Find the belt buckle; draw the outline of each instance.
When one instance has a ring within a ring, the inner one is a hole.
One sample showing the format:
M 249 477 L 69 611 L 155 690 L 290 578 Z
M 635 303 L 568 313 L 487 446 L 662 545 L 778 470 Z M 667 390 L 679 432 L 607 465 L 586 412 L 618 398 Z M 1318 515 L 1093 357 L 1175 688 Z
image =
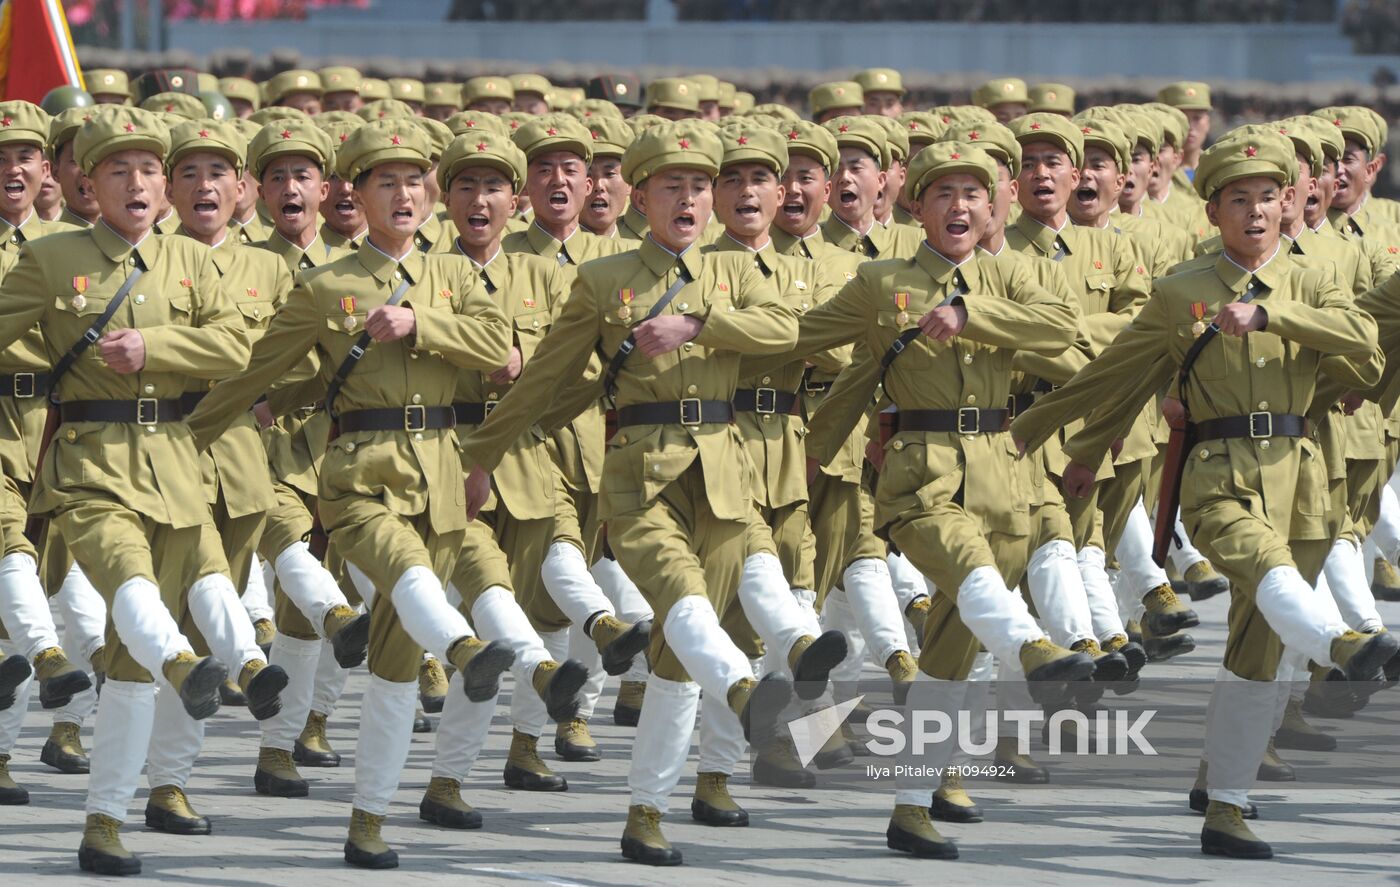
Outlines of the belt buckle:
M 404 430 L 408 432 L 420 432 L 426 430 L 427 418 L 426 407 L 422 405 L 409 405 L 404 407 Z
M 701 422 L 701 400 L 697 398 L 686 398 L 679 401 L 680 424 L 686 426 L 699 426 Z
M 805 393 L 809 395 L 813 395 L 824 392 L 829 389 L 831 383 L 821 382 L 813 382 L 804 378 L 803 386 Z
M 158 424 L 158 405 L 159 401 L 155 398 L 141 398 L 136 401 L 136 423 L 145 426 L 152 426 Z
M 1258 411 L 1249 414 L 1249 438 L 1254 439 L 1262 439 L 1274 436 L 1273 427 L 1273 416 L 1270 412 Z
M 500 401 L 486 401 L 483 405 L 483 418 L 489 417 L 495 408 L 499 405 Z
M 980 432 L 980 407 L 963 407 L 958 410 L 957 425 L 959 434 L 975 434 Z
M 1017 412 L 1017 395 L 1012 394 L 1008 396 L 1007 401 L 1006 408 L 1008 415 L 1008 419 L 1016 418 Z
M 755 391 L 755 412 L 759 414 L 774 414 L 777 412 L 776 405 L 776 399 L 777 391 L 773 388 L 757 388 Z
M 36 377 L 34 373 L 17 373 L 13 375 L 13 397 L 19 399 L 33 398 L 36 393 Z

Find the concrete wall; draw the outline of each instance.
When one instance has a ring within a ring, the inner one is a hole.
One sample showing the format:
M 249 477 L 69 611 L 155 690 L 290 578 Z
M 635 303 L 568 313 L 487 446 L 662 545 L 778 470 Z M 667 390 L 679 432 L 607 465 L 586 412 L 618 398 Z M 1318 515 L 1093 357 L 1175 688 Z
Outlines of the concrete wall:
M 1056 77 L 1190 77 L 1210 80 L 1247 79 L 1278 82 L 1333 79 L 1341 72 L 1336 60 L 1350 56 L 1350 46 L 1333 25 L 1142 25 L 903 23 L 753 23 L 543 22 L 534 23 L 446 22 L 423 16 L 422 3 L 399 7 L 390 2 L 364 15 L 347 12 L 315 14 L 305 23 L 246 23 L 213 27 L 196 22 L 171 22 L 168 33 L 168 47 L 203 54 L 237 47 L 260 53 L 276 48 L 294 48 L 308 56 L 395 56 L 411 58 L 472 59 L 545 63 L 566 62 L 618 67 L 667 66 L 707 70 L 775 68 L 819 71 L 889 64 L 906 72 L 976 71 Z M 403 22 L 396 18 L 413 12 L 420 16 Z

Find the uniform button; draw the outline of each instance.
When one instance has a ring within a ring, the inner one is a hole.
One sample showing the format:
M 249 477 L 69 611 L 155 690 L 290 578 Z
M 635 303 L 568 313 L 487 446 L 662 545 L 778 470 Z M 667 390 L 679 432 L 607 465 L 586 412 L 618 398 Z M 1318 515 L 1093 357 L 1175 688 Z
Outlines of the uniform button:
M 689 342 L 683 344 L 682 351 L 689 352 L 693 350 L 693 344 Z
M 402 272 L 396 271 L 394 273 L 394 278 L 397 280 L 401 280 L 403 275 L 402 276 Z
M 969 395 L 966 399 L 967 404 L 976 404 L 976 395 Z
M 155 387 L 152 383 L 148 383 L 143 386 L 143 390 L 145 394 L 151 394 L 155 392 Z
M 490 392 L 487 396 L 487 400 L 494 401 L 498 399 L 498 394 L 495 392 Z
M 143 427 L 145 427 L 148 433 L 155 433 L 156 429 L 156 425 L 147 425 Z
M 65 437 L 68 442 L 72 442 L 76 441 L 77 433 L 74 429 L 70 429 L 66 431 Z
M 762 380 L 762 384 L 767 385 L 771 383 L 771 376 L 764 376 Z
M 684 302 L 680 302 L 677 307 L 679 311 L 683 312 L 688 310 L 688 303 Z
M 416 351 L 410 351 L 410 358 L 415 360 L 419 358 L 419 353 Z
M 144 304 L 146 298 L 144 294 L 137 294 L 134 298 L 134 302 L 139 305 L 140 304 Z
M 904 447 L 904 442 L 900 440 L 896 440 L 891 447 L 896 451 L 901 451 Z
M 418 432 L 414 434 L 414 439 L 417 441 L 422 441 L 424 438 L 422 432 Z
M 355 442 L 351 441 L 346 443 L 345 450 L 348 453 L 353 453 L 356 448 Z
M 1266 365 L 1266 359 L 1263 357 L 1258 357 L 1255 362 L 1256 366 L 1261 368 Z
M 256 306 L 253 310 L 253 317 L 256 319 L 260 319 L 261 315 L 261 309 Z
M 809 303 L 805 302 L 800 303 L 800 308 L 805 311 L 809 308 Z
M 770 414 L 764 414 L 762 417 L 762 421 L 765 423 L 771 423 L 773 416 Z
M 971 354 L 966 354 L 963 358 L 964 364 L 969 365 L 973 363 L 973 358 Z
M 690 395 L 695 395 L 698 391 L 698 387 L 693 384 L 686 387 L 686 393 Z
M 210 391 L 214 389 L 218 383 L 214 380 L 207 380 L 207 387 Z
M 13 244 L 19 244 L 19 239 L 17 235 L 10 237 L 10 242 Z
M 137 258 L 134 256 L 127 261 L 131 266 L 135 266 L 137 263 Z
M 1205 460 L 1209 458 L 1210 453 L 1207 449 L 1203 449 L 1197 454 L 1201 460 Z
M 628 437 L 624 434 L 617 436 L 617 442 L 621 445 L 625 445 L 628 441 Z
M 736 310 L 735 306 L 731 305 L 730 305 L 728 306 L 727 307 L 727 311 L 732 313 Z
M 422 404 L 422 395 L 414 393 L 411 399 L 413 404 Z
M 1261 411 L 1265 411 L 1269 409 L 1269 403 L 1266 401 L 1260 401 L 1257 406 L 1257 410 Z
M 1266 449 L 1270 448 L 1270 442 L 1267 438 L 1260 441 L 1259 445 L 1261 449 Z
M 537 320 L 534 321 L 532 321 L 532 328 L 538 329 L 541 323 Z

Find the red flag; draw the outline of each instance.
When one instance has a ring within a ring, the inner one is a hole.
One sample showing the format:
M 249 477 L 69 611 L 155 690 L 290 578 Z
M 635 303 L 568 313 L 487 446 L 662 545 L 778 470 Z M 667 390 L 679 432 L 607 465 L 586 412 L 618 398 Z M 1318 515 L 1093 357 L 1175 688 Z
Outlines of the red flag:
M 0 95 L 6 100 L 20 99 L 38 103 L 49 90 L 61 85 L 84 86 L 62 5 L 61 0 L 4 0 L 0 10 Z

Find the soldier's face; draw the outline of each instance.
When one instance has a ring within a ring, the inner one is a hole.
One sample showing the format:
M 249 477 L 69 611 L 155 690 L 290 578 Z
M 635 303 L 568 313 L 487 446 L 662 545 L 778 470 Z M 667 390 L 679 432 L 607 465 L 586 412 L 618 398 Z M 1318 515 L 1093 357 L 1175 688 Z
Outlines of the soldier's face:
M 1304 221 L 1310 227 L 1316 229 L 1326 221 L 1326 214 L 1332 203 L 1336 180 L 1336 162 L 1328 159 L 1323 166 L 1321 174 L 1313 179 L 1314 187 L 1304 203 Z
M 1001 234 L 1009 217 L 1011 208 L 1017 197 L 1019 185 L 1007 165 L 997 160 L 998 175 L 997 190 L 992 202 L 991 216 L 982 241 L 985 245 L 987 240 Z
M 465 247 L 481 249 L 496 243 L 516 210 L 517 201 L 511 181 L 498 170 L 490 167 L 477 166 L 464 168 L 452 180 L 446 193 L 446 202 L 449 213 L 459 233 L 459 238 Z
M 232 98 L 229 101 L 234 110 L 235 114 L 238 118 L 248 118 L 256 111 L 252 103 L 244 99 Z
M 536 216 L 544 224 L 555 226 L 566 226 L 576 222 L 593 188 L 593 183 L 588 174 L 588 166 L 580 155 L 565 151 L 554 151 L 539 155 L 530 161 L 527 171 L 526 189 Z
M 712 122 L 718 122 L 722 116 L 720 107 L 718 101 L 705 101 L 703 100 L 699 102 L 699 119 L 706 120 Z
M 353 198 L 353 183 L 333 175 L 328 181 L 328 198 L 320 205 L 320 212 L 326 223 L 331 229 L 346 237 L 352 237 L 360 233 L 365 225 L 364 214 Z
M 625 211 L 632 190 L 621 174 L 621 161 L 616 156 L 597 157 L 590 166 L 590 177 L 595 184 L 579 220 L 589 229 L 596 233 L 610 232 L 618 219 Z
M 1339 207 L 1348 212 L 1354 211 L 1361 203 L 1364 197 L 1370 190 L 1379 166 L 1363 145 L 1348 138 L 1345 143 L 1345 150 L 1337 167 L 1333 201 Z
M 721 170 L 714 189 L 714 211 L 729 232 L 741 238 L 757 238 L 763 236 L 772 224 L 784 194 L 784 189 L 774 171 L 760 163 L 741 163 L 728 166 Z
M 533 115 L 541 115 L 549 113 L 549 107 L 543 95 L 536 92 L 516 92 L 513 108 L 517 111 Z
M 832 185 L 830 203 L 832 211 L 843 220 L 854 227 L 862 228 L 873 216 L 877 198 L 885 188 L 887 177 L 877 160 L 869 153 L 859 148 L 851 147 L 841 147 L 839 164 Z
M 713 211 L 713 184 L 708 172 L 699 169 L 677 168 L 656 173 L 632 191 L 632 200 L 637 209 L 646 216 L 653 237 L 671 251 L 679 253 L 698 240 Z
M 314 93 L 303 91 L 299 92 L 293 92 L 283 96 L 277 104 L 294 108 L 312 116 L 321 113 L 322 109 L 321 97 Z
M 329 195 L 329 186 L 316 162 L 304 156 L 290 155 L 273 159 L 264 170 L 260 187 L 261 195 L 273 218 L 277 230 L 289 239 L 294 239 L 316 224 L 319 208 Z
M 1298 179 L 1293 189 L 1295 193 L 1294 199 L 1284 202 L 1281 218 L 1281 231 L 1292 232 L 1304 212 L 1306 204 L 1315 194 L 1317 185 L 1312 173 L 1311 163 L 1306 157 L 1294 154 L 1298 165 Z
M 76 214 L 87 219 L 95 219 L 99 211 L 96 199 L 90 181 L 82 173 L 74 158 L 74 143 L 71 139 L 60 147 L 57 157 L 57 168 L 56 177 L 59 184 L 63 199 L 68 208 Z
M 1153 187 L 1154 194 L 1161 193 L 1166 190 L 1174 173 L 1180 165 L 1181 156 L 1175 145 L 1164 142 L 1158 154 L 1158 169 L 1156 174 L 1149 184 Z
M 12 144 L 0 146 L 0 214 L 13 223 L 22 221 L 34 204 L 44 180 L 49 174 L 49 163 L 40 145 Z
M 435 212 L 435 207 L 442 197 L 440 188 L 437 183 L 437 172 L 438 164 L 435 160 L 424 175 L 424 184 L 426 196 L 424 209 L 425 217 Z
M 380 164 L 365 175 L 360 185 L 354 189 L 354 198 L 364 214 L 372 235 L 377 232 L 391 239 L 410 239 L 422 221 L 426 195 L 424 181 L 425 173 L 415 165 L 403 161 Z
M 35 209 L 45 218 L 57 217 L 58 208 L 61 202 L 61 193 L 51 165 L 43 179 L 37 196 L 34 203 Z
M 892 160 L 886 175 L 886 184 L 882 190 L 875 209 L 876 218 L 885 218 L 898 201 L 907 177 L 907 169 L 904 163 Z
M 356 112 L 364 105 L 364 101 L 357 91 L 342 91 L 329 92 L 324 95 L 322 102 L 323 111 L 341 111 Z
M 896 117 L 903 113 L 903 108 L 900 95 L 894 92 L 884 91 L 867 92 L 864 95 L 864 103 L 863 114 Z
M 1255 176 L 1230 183 L 1219 190 L 1206 205 L 1207 215 L 1210 222 L 1219 228 L 1224 247 L 1233 257 L 1247 259 L 1261 258 L 1270 254 L 1277 247 L 1284 204 L 1294 198 L 1292 187 L 1282 188 L 1271 179 Z
M 831 197 L 832 185 L 825 167 L 818 161 L 805 155 L 790 155 L 788 168 L 783 177 L 784 197 L 775 221 L 779 228 L 788 233 L 800 237 L 809 234 L 816 228 L 822 209 Z
M 511 110 L 511 102 L 505 99 L 495 98 L 485 98 L 474 101 L 467 106 L 467 110 L 484 111 L 498 116 L 506 113 Z
M 864 108 L 857 106 L 848 106 L 828 109 L 817 116 L 816 123 L 823 124 L 840 116 L 859 116 L 862 112 Z
M 1209 133 L 1211 122 L 1211 112 L 1207 110 L 1185 110 L 1189 125 L 1185 148 L 1192 151 L 1199 151 L 1204 145 Z
M 245 186 L 236 204 L 234 218 L 241 221 L 248 221 L 257 202 L 260 197 L 260 191 L 259 184 L 251 169 L 245 169 L 243 176 Z
M 1015 119 L 1027 115 L 1027 105 L 1023 103 L 1008 102 L 994 105 L 989 108 L 998 121 L 1004 125 Z
M 917 201 L 920 218 L 929 244 L 946 257 L 958 261 L 970 255 L 984 235 L 993 213 L 987 188 L 973 175 L 966 173 L 952 173 L 937 179 L 927 186 Z
M 240 193 L 244 188 L 241 175 L 225 157 L 209 152 L 194 152 L 181 158 L 171 171 L 167 186 L 170 200 L 185 227 L 202 239 L 215 237 L 226 230 L 233 215 Z
M 1022 146 L 1022 162 L 1018 180 L 1020 188 L 1019 199 L 1023 209 L 1033 218 L 1047 222 L 1058 219 L 1066 209 L 1071 195 L 1080 182 L 1080 173 L 1062 147 L 1049 142 L 1031 142 Z
M 1075 222 L 1082 224 L 1096 224 L 1116 206 L 1126 178 L 1118 170 L 1117 161 L 1109 152 L 1098 146 L 1087 146 L 1085 152 L 1085 164 L 1077 187 L 1068 206 L 1068 211 Z
M 655 106 L 648 109 L 648 113 L 650 113 L 668 120 L 676 121 L 690 119 L 694 119 L 699 116 L 697 112 L 684 109 L 665 106 Z
M 1136 144 L 1133 151 L 1132 161 L 1125 179 L 1123 188 L 1119 198 L 1121 208 L 1125 211 L 1136 211 L 1137 207 L 1147 195 L 1149 182 L 1156 167 L 1156 156 L 1146 145 Z
M 103 219 L 128 241 L 134 243 L 151 230 L 158 218 L 163 202 L 166 183 L 160 158 L 154 152 L 128 148 L 104 158 L 88 176 Z
M 424 110 L 424 116 L 433 119 L 444 122 L 457 112 L 457 108 L 450 105 L 429 105 Z

